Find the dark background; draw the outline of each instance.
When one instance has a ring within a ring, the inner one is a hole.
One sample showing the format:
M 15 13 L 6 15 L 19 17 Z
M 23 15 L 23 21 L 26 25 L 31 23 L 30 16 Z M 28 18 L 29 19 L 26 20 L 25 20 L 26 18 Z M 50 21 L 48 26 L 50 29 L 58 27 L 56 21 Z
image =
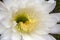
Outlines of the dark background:
M 52 13 L 60 13 L 60 0 L 56 0 L 56 6 L 54 10 L 53 9 Z M 58 40 L 60 40 L 60 34 L 49 34 L 53 36 Z M 3 2 L 3 0 L 0 0 L 1 1 Z M 49 0 L 45 0 L 47 1 Z

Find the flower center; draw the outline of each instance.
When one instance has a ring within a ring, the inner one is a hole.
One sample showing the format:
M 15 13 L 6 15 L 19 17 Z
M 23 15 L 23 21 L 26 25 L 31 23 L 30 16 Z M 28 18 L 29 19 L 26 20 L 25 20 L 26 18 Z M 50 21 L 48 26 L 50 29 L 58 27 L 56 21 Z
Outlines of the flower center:
M 27 19 L 26 15 L 22 14 L 23 15 L 18 15 L 16 19 L 14 20 L 18 23 L 21 22 L 26 23 L 24 22 L 28 21 L 28 17 Z
M 17 13 L 13 16 L 14 22 L 15 20 L 17 24 L 15 28 L 18 32 L 25 33 L 29 33 L 33 31 L 34 27 L 34 21 L 31 17 L 30 19 L 30 15 L 29 17 L 27 12 L 26 11 L 28 10 L 24 10 L 20 11 L 20 10 L 16 12 Z

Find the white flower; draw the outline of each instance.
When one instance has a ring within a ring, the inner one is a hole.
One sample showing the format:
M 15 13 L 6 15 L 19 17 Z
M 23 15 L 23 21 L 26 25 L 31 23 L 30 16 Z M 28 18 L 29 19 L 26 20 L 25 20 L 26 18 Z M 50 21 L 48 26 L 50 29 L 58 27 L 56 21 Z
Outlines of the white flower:
M 51 33 L 58 33 L 59 34 L 60 33 L 59 29 L 60 29 L 58 24 L 56 24 L 60 19 L 60 14 L 48 14 L 55 8 L 56 2 L 57 1 L 51 0 L 47 1 L 43 0 L 3 0 L 3 4 L 1 1 L 0 4 L 0 28 L 1 40 L 57 40 L 50 35 L 48 34 Z

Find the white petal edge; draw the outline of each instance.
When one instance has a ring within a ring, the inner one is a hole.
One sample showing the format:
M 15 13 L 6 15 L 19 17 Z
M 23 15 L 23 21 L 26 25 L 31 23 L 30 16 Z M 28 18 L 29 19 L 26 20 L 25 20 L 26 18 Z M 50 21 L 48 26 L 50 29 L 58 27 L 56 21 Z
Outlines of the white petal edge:
M 49 32 L 53 34 L 60 34 L 60 24 L 57 24 L 53 27 L 51 27 Z
M 60 21 L 60 13 L 52 13 L 50 14 L 52 18 L 56 20 L 57 22 Z

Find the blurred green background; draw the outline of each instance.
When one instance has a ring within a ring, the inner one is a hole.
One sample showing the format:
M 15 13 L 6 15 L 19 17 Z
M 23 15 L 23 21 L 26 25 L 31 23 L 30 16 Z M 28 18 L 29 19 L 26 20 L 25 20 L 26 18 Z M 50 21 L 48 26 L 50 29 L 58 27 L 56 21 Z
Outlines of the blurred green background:
M 54 13 L 60 13 L 60 0 L 56 0 L 56 6 L 55 9 L 51 12 Z M 49 34 L 53 36 L 58 40 L 60 40 L 60 34 Z M 1 0 L 0 0 L 0 1 L 4 2 Z M 49 0 L 47 0 L 47 1 L 48 1 Z

